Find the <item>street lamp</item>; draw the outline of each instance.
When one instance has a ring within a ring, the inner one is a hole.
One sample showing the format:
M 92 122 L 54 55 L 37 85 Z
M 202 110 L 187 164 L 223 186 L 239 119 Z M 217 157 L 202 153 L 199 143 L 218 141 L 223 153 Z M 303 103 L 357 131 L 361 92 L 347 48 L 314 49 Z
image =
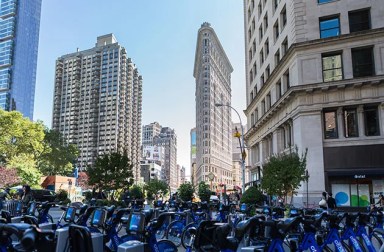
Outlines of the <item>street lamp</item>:
M 230 108 L 234 110 L 238 116 L 240 121 L 241 129 L 241 142 L 240 147 L 242 159 L 242 194 L 244 194 L 245 190 L 245 153 L 244 134 L 244 130 L 240 115 L 239 115 L 238 111 L 231 106 L 227 104 L 223 104 L 217 103 L 214 105 L 217 107 L 225 106 Z

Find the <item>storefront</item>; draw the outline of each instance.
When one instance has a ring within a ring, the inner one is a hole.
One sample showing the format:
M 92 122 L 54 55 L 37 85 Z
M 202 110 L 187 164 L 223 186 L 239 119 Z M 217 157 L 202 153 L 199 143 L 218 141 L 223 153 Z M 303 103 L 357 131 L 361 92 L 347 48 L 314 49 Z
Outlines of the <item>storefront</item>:
M 338 206 L 345 207 L 365 207 L 370 204 L 371 194 L 377 203 L 379 194 L 384 192 L 384 145 L 367 145 L 365 146 L 351 146 L 324 148 L 324 155 L 326 190 L 333 193 L 333 196 L 336 200 Z
M 333 193 L 333 196 L 336 200 L 338 206 L 347 207 L 364 207 L 369 206 L 370 202 L 371 194 L 374 198 L 375 202 L 379 201 L 378 200 L 379 193 L 384 193 L 384 176 L 380 176 L 373 174 L 358 174 L 350 175 L 350 171 L 346 171 L 343 175 L 337 174 L 331 172 L 327 174 L 328 178 L 329 191 Z M 371 171 L 366 171 L 366 173 L 374 173 Z

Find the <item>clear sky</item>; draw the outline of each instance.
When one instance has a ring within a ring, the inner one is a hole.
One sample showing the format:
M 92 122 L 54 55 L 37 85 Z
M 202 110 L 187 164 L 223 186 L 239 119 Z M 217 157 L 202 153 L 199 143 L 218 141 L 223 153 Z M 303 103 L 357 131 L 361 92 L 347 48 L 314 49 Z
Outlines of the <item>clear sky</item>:
M 243 111 L 246 105 L 245 83 L 243 1 L 239 0 L 86 0 L 43 0 L 42 9 L 35 99 L 34 120 L 43 120 L 47 126 L 51 127 L 52 115 L 55 60 L 65 54 L 75 52 L 77 48 L 84 50 L 94 47 L 97 37 L 104 34 L 113 33 L 120 44 L 126 48 L 128 55 L 137 66 L 143 78 L 143 110 L 142 125 L 157 121 L 163 126 L 175 128 L 178 140 L 178 164 L 186 167 L 189 174 L 190 162 L 190 131 L 195 125 L 195 80 L 193 76 L 194 59 L 196 47 L 197 32 L 203 22 L 209 22 L 216 33 L 234 69 L 232 76 L 232 105 L 242 116 L 242 123 L 247 123 Z M 233 121 L 238 122 L 238 116 L 233 112 Z

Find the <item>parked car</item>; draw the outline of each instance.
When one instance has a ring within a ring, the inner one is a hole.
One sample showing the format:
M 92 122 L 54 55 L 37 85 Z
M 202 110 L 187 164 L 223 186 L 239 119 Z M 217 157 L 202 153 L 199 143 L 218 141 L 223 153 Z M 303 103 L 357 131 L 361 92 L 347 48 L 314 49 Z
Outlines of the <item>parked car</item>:
M 31 189 L 32 194 L 35 201 L 42 202 L 46 202 L 46 201 L 50 202 L 54 202 L 56 198 L 56 194 L 54 191 L 45 189 Z

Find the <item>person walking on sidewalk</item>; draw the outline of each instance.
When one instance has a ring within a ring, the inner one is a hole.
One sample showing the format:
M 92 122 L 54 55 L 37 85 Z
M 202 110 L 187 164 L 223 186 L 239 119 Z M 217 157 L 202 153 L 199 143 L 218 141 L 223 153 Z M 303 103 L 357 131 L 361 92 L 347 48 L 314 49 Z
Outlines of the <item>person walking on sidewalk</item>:
M 332 211 L 333 210 L 336 208 L 336 200 L 332 197 L 332 193 L 330 193 L 329 192 L 327 201 L 328 209 Z

